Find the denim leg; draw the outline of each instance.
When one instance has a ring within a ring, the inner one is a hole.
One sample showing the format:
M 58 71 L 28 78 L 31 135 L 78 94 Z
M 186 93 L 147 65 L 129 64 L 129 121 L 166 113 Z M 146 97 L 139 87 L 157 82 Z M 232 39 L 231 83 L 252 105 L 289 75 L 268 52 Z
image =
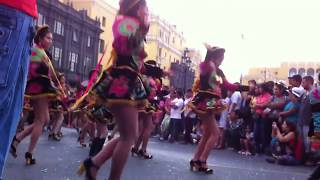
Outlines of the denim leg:
M 33 35 L 33 18 L 23 13 L 8 7 L 0 5 L 0 82 L 0 154 L 0 177 L 2 176 L 4 169 L 4 165 L 11 142 L 15 133 L 22 109 L 23 101 L 23 97 L 27 78 L 29 59 L 30 51 Z
M 178 129 L 177 124 L 177 119 L 172 118 L 171 121 L 172 124 L 170 133 L 171 135 L 171 139 L 173 140 L 177 140 L 177 127 Z
M 254 133 L 255 147 L 257 152 L 260 152 L 260 131 L 259 133 L 260 129 L 260 120 L 258 119 L 254 119 Z

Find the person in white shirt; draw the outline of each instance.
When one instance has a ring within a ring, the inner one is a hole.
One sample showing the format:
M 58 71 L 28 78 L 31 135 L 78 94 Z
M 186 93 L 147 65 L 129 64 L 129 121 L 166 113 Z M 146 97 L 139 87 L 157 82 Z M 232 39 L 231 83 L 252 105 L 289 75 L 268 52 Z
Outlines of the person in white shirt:
M 227 96 L 227 97 L 223 99 L 222 103 L 227 107 L 220 115 L 219 124 L 219 137 L 218 142 L 216 148 L 217 149 L 224 149 L 225 145 L 224 146 L 225 142 L 224 138 L 225 136 L 225 130 L 227 126 L 227 119 L 231 102 L 231 98 L 230 100 L 231 95 L 231 91 L 228 91 Z
M 183 97 L 183 93 L 180 91 L 178 91 L 176 92 L 177 96 L 172 102 L 171 100 L 170 121 L 170 136 L 171 134 L 170 142 L 173 142 L 178 139 L 177 138 L 180 131 L 181 133 L 182 127 L 182 110 L 184 106 L 184 102 L 182 98 Z
M 233 111 L 238 110 L 241 108 L 241 103 L 242 97 L 240 92 L 238 91 L 236 91 L 232 93 L 231 100 L 231 106 L 229 110 L 229 112 Z
M 190 88 L 186 93 L 186 98 L 184 102 L 184 108 L 185 106 L 184 115 L 185 130 L 184 139 L 184 143 L 186 144 L 191 143 L 192 145 L 193 141 L 191 135 L 194 124 L 195 126 L 196 120 L 196 114 L 187 106 L 190 101 L 192 100 L 193 94 L 192 90 Z

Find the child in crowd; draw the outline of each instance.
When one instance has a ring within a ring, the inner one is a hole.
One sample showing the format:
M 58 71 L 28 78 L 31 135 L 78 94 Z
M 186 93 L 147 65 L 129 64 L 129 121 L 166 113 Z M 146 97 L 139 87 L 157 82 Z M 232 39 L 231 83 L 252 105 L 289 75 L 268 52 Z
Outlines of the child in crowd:
M 248 125 L 245 130 L 244 136 L 241 137 L 240 142 L 241 146 L 241 150 L 238 152 L 239 154 L 248 156 L 252 155 L 252 151 L 253 143 L 254 134 L 252 130 L 249 125 Z
M 228 146 L 233 149 L 238 151 L 239 149 L 240 151 L 240 141 L 241 133 L 245 132 L 244 131 L 243 126 L 243 119 L 239 109 L 231 112 L 229 114 L 228 120 L 229 118 L 229 127 L 226 131 L 226 137 Z

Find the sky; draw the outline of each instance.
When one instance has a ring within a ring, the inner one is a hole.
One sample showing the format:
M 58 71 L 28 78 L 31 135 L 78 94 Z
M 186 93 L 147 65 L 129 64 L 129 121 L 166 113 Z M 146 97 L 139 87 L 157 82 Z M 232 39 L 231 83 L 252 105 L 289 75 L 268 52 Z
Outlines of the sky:
M 320 61 L 320 26 L 319 22 L 320 14 L 320 1 L 314 0 L 147 0 L 150 11 L 174 25 L 177 25 L 177 29 L 183 32 L 187 40 L 187 46 L 193 48 L 200 49 L 204 58 L 205 52 L 204 42 L 205 43 L 226 48 L 225 59 L 221 67 L 230 81 L 239 81 L 241 74 L 245 75 L 250 67 L 270 67 L 279 66 L 281 61 Z M 118 0 L 104 0 L 118 7 Z

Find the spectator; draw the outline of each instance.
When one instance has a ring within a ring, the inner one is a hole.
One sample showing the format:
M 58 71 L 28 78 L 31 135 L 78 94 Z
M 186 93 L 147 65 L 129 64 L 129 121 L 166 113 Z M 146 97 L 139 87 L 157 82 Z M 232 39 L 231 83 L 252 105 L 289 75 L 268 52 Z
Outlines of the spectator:
M 285 88 L 284 84 L 280 83 L 275 83 L 273 96 L 271 97 L 270 101 L 267 105 L 266 108 L 263 113 L 264 122 L 265 135 L 266 147 L 269 147 L 269 142 L 271 142 L 271 137 L 270 135 L 272 131 L 272 122 L 277 122 L 279 118 L 279 113 L 282 111 L 288 100 L 286 96 L 284 95 L 285 93 Z
M 223 99 L 222 103 L 226 106 L 226 109 L 221 113 L 219 121 L 219 137 L 216 149 L 224 149 L 225 147 L 225 130 L 227 126 L 227 120 L 230 104 L 230 100 L 231 92 L 229 91 L 228 90 L 227 97 Z
M 308 135 L 309 127 L 312 122 L 312 117 L 310 100 L 309 95 L 313 87 L 314 81 L 313 77 L 309 76 L 305 76 L 302 81 L 302 87 L 303 87 L 305 92 L 301 99 L 301 105 L 299 111 L 298 128 L 297 126 L 300 135 L 303 140 L 304 144 L 304 149 L 307 151 L 305 152 L 309 152 L 309 148 Z
M 249 89 L 248 95 L 254 95 L 255 93 L 255 89 L 257 85 L 257 84 L 255 80 L 250 80 L 248 81 Z
M 243 132 L 243 119 L 241 115 L 240 110 L 235 110 L 230 113 L 228 118 L 229 122 L 229 127 L 226 131 L 226 138 L 228 142 L 228 146 L 237 151 L 240 150 L 240 138 Z
M 230 112 L 235 111 L 235 110 L 239 110 L 241 107 L 241 98 L 242 100 L 241 93 L 238 91 L 234 91 L 233 93 L 232 91 L 231 100 L 231 104 L 229 113 Z
M 318 137 L 320 137 L 320 75 L 319 73 L 318 80 L 318 85 L 312 89 L 312 91 L 310 93 L 310 100 L 312 113 L 312 117 L 314 122 L 314 135 Z
M 297 165 L 300 163 L 301 159 L 302 151 L 301 152 L 302 146 L 302 142 L 300 138 L 299 137 L 298 132 L 294 123 L 289 121 L 284 121 L 281 127 L 281 131 L 278 127 L 276 122 L 274 122 L 272 126 L 273 130 L 272 131 L 272 141 L 271 145 L 272 153 L 273 157 L 266 160 L 270 163 L 278 163 L 284 165 Z
M 196 123 L 196 114 L 186 105 L 189 104 L 192 99 L 193 95 L 193 93 L 191 89 L 188 89 L 186 93 L 186 98 L 184 102 L 184 108 L 185 106 L 184 114 L 185 130 L 184 141 L 186 144 L 191 143 L 192 145 L 193 141 L 191 135 L 191 134 L 193 127 Z
M 319 146 L 320 128 L 320 74 L 319 72 L 318 79 L 318 83 L 312 90 L 309 95 L 311 106 L 312 113 L 312 117 L 314 122 L 314 138 L 313 138 L 315 142 L 313 143 L 317 143 Z M 309 180 L 313 180 L 320 179 L 320 166 L 318 166 L 311 175 L 309 179 Z M 319 153 L 319 149 L 317 149 L 318 151 Z
M 269 103 L 268 102 L 267 107 L 264 112 L 265 116 L 273 121 L 276 121 L 279 117 L 278 118 L 279 113 L 283 110 L 284 107 L 287 103 L 288 99 L 285 95 L 285 85 L 281 83 L 276 83 L 274 87 L 273 94 L 274 94 L 271 99 Z
M 167 140 L 170 133 L 170 117 L 171 105 L 171 101 L 173 101 L 176 97 L 176 91 L 173 89 L 171 89 L 170 92 L 170 94 L 166 96 L 164 96 L 165 100 L 164 108 L 164 112 L 165 114 L 163 120 L 161 124 L 161 135 L 160 140 Z
M 0 0 L 0 43 L 0 55 L 1 59 L 0 72 L 0 136 L 0 178 L 1 180 L 4 169 L 4 165 L 6 160 L 10 145 L 14 137 L 17 126 L 18 125 L 23 104 L 23 96 L 25 89 L 27 79 L 30 51 L 32 46 L 34 31 L 34 19 L 38 16 L 36 0 L 30 0 L 26 1 L 20 0 Z
M 244 136 L 241 136 L 240 142 L 241 146 L 241 150 L 238 152 L 239 154 L 248 156 L 252 155 L 252 151 L 253 143 L 254 134 L 250 126 L 249 125 L 247 126 L 246 127 Z
M 178 140 L 178 136 L 179 134 L 182 130 L 182 112 L 181 114 L 184 104 L 184 102 L 182 98 L 183 96 L 183 94 L 179 89 L 176 93 L 177 97 L 172 101 L 171 100 L 170 107 L 171 107 L 170 114 L 170 135 L 171 135 L 170 142 L 174 142 L 174 141 Z
M 285 120 L 289 122 L 293 122 L 293 123 L 297 124 L 299 116 L 299 111 L 301 99 L 302 95 L 303 97 L 304 92 L 305 91 L 300 88 L 296 87 L 294 87 L 290 90 L 288 90 L 289 96 L 290 101 L 287 103 L 283 111 L 279 113 L 280 118 Z
M 256 101 L 254 107 L 253 105 L 254 111 L 253 119 L 254 123 L 254 131 L 256 151 L 258 154 L 263 153 L 265 149 L 268 145 L 269 143 L 268 141 L 270 134 L 265 134 L 269 131 L 265 128 L 268 127 L 269 122 L 263 116 L 264 109 L 266 108 L 272 97 L 270 93 L 268 93 L 268 88 L 267 84 L 262 84 L 258 86 L 259 90 L 259 95 L 256 97 Z
M 301 75 L 297 74 L 296 75 L 292 75 L 294 76 L 288 78 L 289 82 L 289 89 L 293 88 L 294 87 L 302 88 L 301 86 L 302 82 L 302 78 Z

